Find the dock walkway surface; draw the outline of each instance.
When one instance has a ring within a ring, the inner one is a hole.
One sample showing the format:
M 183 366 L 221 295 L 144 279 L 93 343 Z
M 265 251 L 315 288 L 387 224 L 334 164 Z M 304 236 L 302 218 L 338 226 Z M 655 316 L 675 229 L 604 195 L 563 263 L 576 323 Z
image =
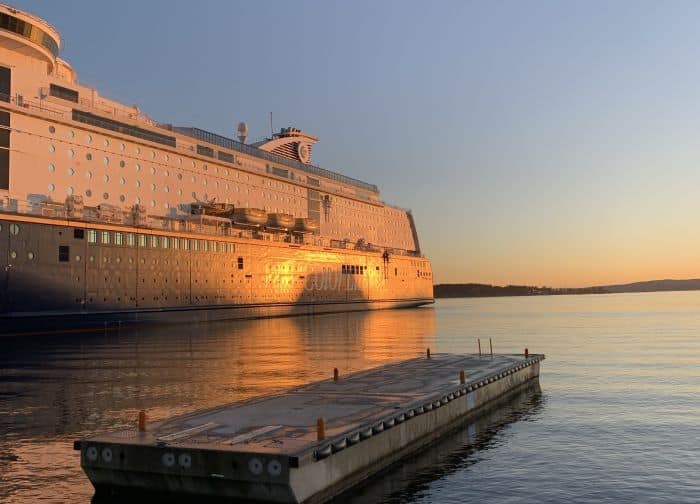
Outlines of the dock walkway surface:
M 473 355 L 433 354 L 432 356 L 403 361 L 303 386 L 287 391 L 194 413 L 124 431 L 110 433 L 75 442 L 75 447 L 81 451 L 81 465 L 99 493 L 142 491 L 215 496 L 266 502 L 323 502 L 341 493 L 385 467 L 414 452 L 462 423 L 483 413 L 539 376 L 539 364 L 544 355 Z

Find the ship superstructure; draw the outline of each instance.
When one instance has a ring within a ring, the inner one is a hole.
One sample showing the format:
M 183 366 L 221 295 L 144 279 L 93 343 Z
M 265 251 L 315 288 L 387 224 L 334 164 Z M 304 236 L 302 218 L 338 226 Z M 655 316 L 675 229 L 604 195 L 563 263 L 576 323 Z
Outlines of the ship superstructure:
M 196 128 L 159 124 L 136 108 L 103 97 L 94 89 L 80 85 L 72 67 L 58 56 L 62 41 L 57 31 L 43 20 L 7 6 L 0 6 L 0 260 L 5 262 L 0 281 L 0 316 L 5 319 L 4 329 L 28 326 L 42 316 L 92 324 L 99 320 L 203 319 L 276 315 L 416 305 L 432 302 L 432 275 L 429 261 L 421 253 L 411 212 L 382 203 L 377 186 L 311 164 L 312 147 L 319 139 L 296 128 L 284 128 L 267 140 L 246 144 L 247 127 L 240 127 L 237 140 Z

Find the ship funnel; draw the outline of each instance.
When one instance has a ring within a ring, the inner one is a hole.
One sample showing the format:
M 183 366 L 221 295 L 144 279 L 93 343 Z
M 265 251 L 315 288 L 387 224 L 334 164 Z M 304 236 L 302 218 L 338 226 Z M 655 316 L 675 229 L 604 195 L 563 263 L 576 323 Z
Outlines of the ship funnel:
M 248 125 L 244 122 L 240 122 L 237 128 L 238 138 L 240 142 L 245 144 L 248 136 Z

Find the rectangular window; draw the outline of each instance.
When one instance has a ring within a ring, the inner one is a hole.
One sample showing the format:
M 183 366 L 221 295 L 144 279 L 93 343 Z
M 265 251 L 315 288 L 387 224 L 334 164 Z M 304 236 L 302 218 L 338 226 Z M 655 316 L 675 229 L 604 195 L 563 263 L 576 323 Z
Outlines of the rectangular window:
M 74 239 L 84 239 L 84 229 L 74 229 Z
M 214 252 L 218 252 L 218 242 L 212 242 L 212 251 Z
M 104 244 L 110 244 L 110 232 L 108 231 L 102 231 L 101 234 L 101 243 Z
M 231 163 L 235 163 L 235 156 L 226 152 L 218 151 L 217 153 L 218 159 L 227 162 Z
M 169 248 L 169 241 L 168 237 L 161 237 L 161 245 L 163 249 L 165 249 Z
M 157 248 L 158 246 L 158 237 L 154 235 L 151 235 L 150 244 L 151 248 Z
M 237 262 L 237 266 L 239 270 L 242 270 L 244 267 L 244 261 L 243 257 L 238 257 Z
M 320 181 L 317 179 L 310 177 L 307 176 L 307 183 L 310 185 L 319 187 L 320 185 Z
M 0 111 L 0 133 L 0 189 L 9 189 L 10 153 L 10 113 L 5 111 Z
M 202 240 L 203 244 L 202 242 L 203 247 L 202 248 L 205 252 L 210 250 L 210 242 L 206 240 Z
M 190 248 L 190 240 L 188 239 L 183 239 L 183 249 L 185 250 L 189 250 Z
M 119 232 L 115 232 L 114 237 L 114 241 L 115 245 L 122 246 L 123 244 L 123 233 Z
M 269 173 L 271 173 L 275 175 L 280 177 L 289 178 L 289 170 L 279 168 L 272 166 L 270 167 L 269 168 Z
M 229 253 L 235 253 L 235 244 L 233 243 L 229 243 L 228 248 Z
M 214 151 L 212 148 L 204 146 L 198 144 L 196 148 L 197 152 L 198 153 L 196 154 L 203 155 L 210 157 L 214 157 Z
M 135 235 L 132 233 L 127 233 L 126 236 L 126 242 L 128 247 L 134 247 L 135 245 Z
M 192 240 L 192 250 L 197 251 L 199 250 L 199 240 Z
M 92 229 L 90 229 L 87 231 L 88 237 L 88 243 L 97 243 L 97 231 Z
M 0 66 L 0 100 L 7 102 L 11 101 L 10 100 L 11 94 L 11 69 L 9 68 Z
M 59 246 L 58 249 L 58 258 L 59 262 L 69 262 L 70 258 L 70 247 L 68 246 Z
M 146 235 L 142 234 L 139 234 L 138 237 L 139 247 L 144 248 L 148 247 L 147 246 L 147 239 Z
M 180 240 L 177 238 L 172 238 L 172 248 L 175 249 L 179 249 Z
M 342 274 L 346 274 L 346 265 L 342 265 Z
M 77 103 L 79 102 L 79 94 L 77 91 L 54 84 L 50 84 L 50 88 L 49 93 L 52 96 Z

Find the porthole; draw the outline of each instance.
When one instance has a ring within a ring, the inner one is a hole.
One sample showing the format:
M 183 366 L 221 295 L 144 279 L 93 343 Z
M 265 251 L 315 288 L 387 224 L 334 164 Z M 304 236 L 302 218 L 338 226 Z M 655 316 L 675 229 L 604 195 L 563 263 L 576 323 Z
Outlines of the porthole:
M 14 235 L 18 235 L 20 230 L 20 226 L 18 224 L 14 223 L 12 224 L 10 224 L 9 228 L 10 234 Z
M 54 126 L 52 125 L 48 127 L 50 134 L 54 134 L 56 130 Z
M 92 154 L 90 153 L 86 153 L 86 160 L 91 161 L 92 159 Z
M 156 207 L 157 203 L 155 200 L 151 200 L 151 207 Z
M 68 195 L 73 195 L 74 191 L 74 188 L 72 186 L 68 186 L 66 189 L 67 196 Z
M 89 189 L 88 188 L 85 192 L 85 194 L 87 197 L 91 197 L 92 195 L 92 191 Z
M 124 177 L 120 177 L 119 181 L 121 185 L 124 185 L 126 181 Z
M 55 172 L 55 166 L 53 164 L 49 164 L 48 167 L 48 171 L 51 173 Z
M 165 209 L 169 209 L 170 206 L 168 202 L 165 202 L 163 205 L 163 206 Z
M 109 158 L 106 156 L 104 156 L 102 161 L 105 166 L 109 164 Z
M 136 146 L 134 150 L 135 154 L 137 154 L 137 155 L 141 153 L 141 151 L 140 147 Z
M 10 255 L 12 259 L 16 259 L 17 257 L 17 252 L 15 251 L 11 251 Z
M 155 191 L 156 189 L 156 184 L 152 184 L 154 183 L 150 184 L 150 187 L 152 191 Z
M 105 147 L 109 146 L 110 143 L 108 139 L 106 137 L 103 142 L 103 144 Z
M 204 179 L 203 178 L 202 183 L 205 187 L 207 185 L 207 181 L 208 180 Z
M 207 171 L 208 170 L 208 166 L 207 164 L 203 164 L 202 168 L 203 168 L 204 171 Z
M 156 171 L 155 167 L 151 166 L 150 169 L 150 173 L 153 175 L 155 175 Z
M 136 188 L 140 188 L 141 184 L 140 180 L 136 180 L 135 183 Z
M 31 251 L 27 253 L 27 257 L 29 260 L 33 260 L 35 256 L 33 252 L 32 253 Z
M 88 134 L 85 138 L 87 143 L 91 143 L 93 139 L 93 137 L 92 136 Z
M 75 134 L 73 130 L 69 130 L 67 133 L 67 137 L 70 139 L 73 139 L 75 136 Z
M 139 204 L 141 203 L 141 199 L 138 195 L 134 200 L 135 204 Z
M 109 193 L 105 192 L 104 194 L 103 192 L 103 198 L 104 200 L 108 200 L 109 198 Z
M 69 176 L 73 176 L 75 174 L 75 170 L 72 168 L 68 168 L 67 171 L 67 175 Z
M 75 155 L 75 151 L 72 149 L 68 149 L 67 151 L 67 155 L 69 158 L 73 158 Z
M 164 156 L 164 158 L 166 162 L 169 161 L 169 155 L 166 153 Z
M 80 262 L 82 258 L 81 257 L 80 255 L 76 255 L 75 257 L 75 261 L 78 262 Z
M 155 158 L 156 154 L 154 151 L 150 151 L 150 155 L 149 153 L 151 159 Z
M 89 262 L 94 262 L 95 258 L 95 257 L 91 255 L 90 257 L 89 255 Z
M 119 199 L 121 202 L 125 202 L 126 198 L 125 195 L 121 194 L 123 195 L 120 195 Z
M 177 176 L 178 180 L 182 180 L 183 176 L 182 173 L 178 173 Z
M 55 151 L 55 146 L 53 145 L 49 145 L 48 149 L 50 153 L 54 153 Z
M 182 196 L 183 192 L 182 189 L 178 189 L 177 194 L 180 196 Z
M 86 171 L 85 174 L 85 178 L 88 179 L 88 180 L 92 178 L 92 172 L 90 171 Z
M 214 183 L 216 188 L 220 187 L 219 186 L 219 182 L 218 181 L 214 181 L 216 182 Z
M 196 182 L 196 177 L 192 176 L 191 178 L 191 182 L 194 183 Z
M 141 168 L 140 164 L 136 163 L 138 164 L 135 164 L 135 170 L 136 172 L 140 172 Z
M 169 188 L 168 186 L 164 186 L 163 190 L 165 190 L 163 191 L 167 193 L 169 192 Z
M 180 165 L 182 164 L 182 159 L 180 158 L 177 159 L 177 164 Z
M 121 151 L 124 151 L 126 147 L 124 143 L 121 143 L 119 147 Z
M 104 176 L 103 174 L 103 180 L 105 183 L 109 182 L 109 177 L 106 173 Z
M 124 160 L 120 160 L 119 165 L 122 168 L 126 167 L 125 166 L 125 162 Z
M 55 185 L 52 183 L 51 182 L 48 186 L 48 188 L 49 192 L 53 192 L 55 189 Z
M 165 177 L 169 177 L 170 174 L 168 170 L 165 170 L 163 174 Z

